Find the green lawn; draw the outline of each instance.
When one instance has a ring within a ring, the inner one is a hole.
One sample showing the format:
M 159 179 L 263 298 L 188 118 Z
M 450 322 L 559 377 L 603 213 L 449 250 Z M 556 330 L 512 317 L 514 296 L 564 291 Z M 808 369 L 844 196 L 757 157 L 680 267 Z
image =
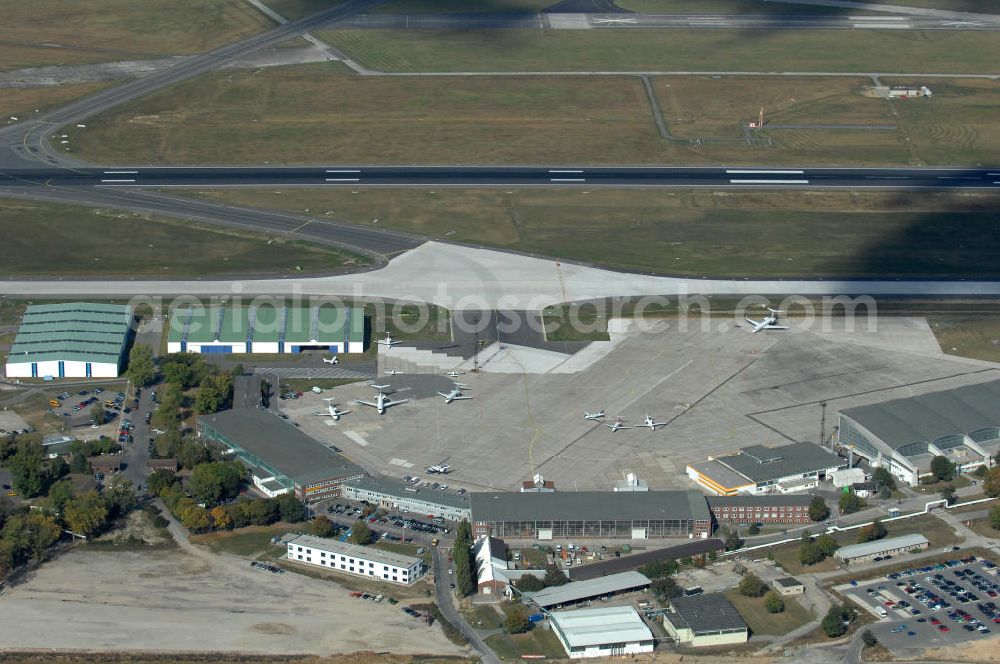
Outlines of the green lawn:
M 386 599 L 391 598 L 401 601 L 428 598 L 433 595 L 433 589 L 430 581 L 426 578 L 420 580 L 409 586 L 403 586 L 395 583 L 372 580 L 353 574 L 340 572 L 290 560 L 282 559 L 280 564 L 289 571 L 313 578 L 333 582 L 344 587 L 346 592 L 366 592 L 372 594 L 382 594 Z M 360 601 L 350 597 L 345 593 L 345 601 Z
M 343 3 L 345 0 L 265 0 L 264 4 L 288 20 L 294 20 L 305 17 L 336 6 Z
M 794 277 L 829 276 L 845 277 L 884 276 L 997 277 L 1000 267 L 993 258 L 1000 253 L 1000 235 L 993 232 L 1000 217 L 996 207 L 1000 195 L 908 194 L 847 192 L 717 192 L 626 189 L 564 190 L 443 189 L 432 193 L 413 189 L 377 188 L 357 191 L 330 189 L 200 191 L 197 196 L 261 208 L 335 210 L 337 220 L 363 224 L 378 216 L 380 225 L 434 237 L 447 236 L 455 240 L 622 268 L 680 274 Z
M 626 30 L 445 30 L 335 30 L 319 32 L 322 38 L 369 67 L 389 72 L 512 71 L 709 71 L 908 72 L 917 70 L 928 73 L 997 73 L 1000 45 L 993 32 L 837 30 L 775 30 L 771 31 L 630 29 Z
M 959 476 L 947 481 L 939 481 L 929 484 L 920 484 L 914 488 L 915 491 L 922 494 L 939 497 L 940 492 L 947 486 L 951 486 L 956 489 L 970 486 L 972 480 L 967 476 Z
M 763 635 L 781 636 L 813 620 L 813 616 L 792 597 L 784 597 L 785 608 L 783 612 L 775 614 L 768 613 L 764 607 L 764 599 L 747 597 L 741 594 L 736 590 L 730 590 L 724 594 L 729 599 L 750 628 L 752 634 Z
M 368 259 L 330 248 L 245 231 L 211 227 L 197 223 L 105 209 L 8 199 L 0 207 L 0 234 L 3 238 L 5 258 L 0 264 L 0 276 L 7 278 L 51 276 L 108 277 L 165 277 L 284 274 L 327 272 L 348 266 L 368 264 Z
M 85 2 L 68 2 L 64 0 L 32 0 L 28 2 L 7 0 L 2 3 L 3 40 L 0 44 L 0 69 L 50 65 L 67 65 L 199 53 L 262 31 L 271 26 L 271 22 L 243 0 L 89 0 Z
M 388 0 L 373 8 L 370 13 L 401 14 L 445 14 L 468 13 L 529 13 L 539 11 L 554 4 L 554 0 Z
M 253 526 L 231 531 L 224 531 L 202 535 L 195 535 L 190 538 L 193 543 L 206 546 L 215 553 L 225 553 L 248 558 L 258 558 L 275 559 L 283 553 L 285 548 L 271 544 L 272 537 L 282 535 L 291 531 L 302 530 L 303 524 L 291 524 L 282 522 L 266 526 Z
M 504 634 L 494 635 L 486 639 L 486 643 L 490 646 L 502 661 L 517 661 L 526 656 L 536 656 L 540 655 L 547 659 L 566 659 L 566 653 L 555 634 L 550 630 L 537 627 L 527 633 L 514 635 Z
M 954 316 L 929 318 L 928 322 L 942 350 L 948 354 L 995 362 L 1000 362 L 1000 316 L 990 315 L 977 315 L 973 316 Z
M 475 605 L 469 608 L 462 609 L 461 613 L 468 623 L 475 628 L 484 630 L 501 629 L 503 621 L 503 616 L 496 610 L 492 604 L 485 605 Z

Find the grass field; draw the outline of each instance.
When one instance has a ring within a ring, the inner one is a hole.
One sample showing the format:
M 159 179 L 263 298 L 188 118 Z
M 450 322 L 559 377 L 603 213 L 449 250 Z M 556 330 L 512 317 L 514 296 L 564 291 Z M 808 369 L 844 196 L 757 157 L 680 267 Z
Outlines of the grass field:
M 1000 541 L 1000 530 L 993 529 L 989 517 L 980 519 L 971 521 L 970 529 L 982 536 L 995 540 Z
M 301 574 L 314 578 L 334 582 L 342 586 L 348 591 L 366 592 L 373 594 L 382 594 L 387 598 L 393 598 L 400 601 L 429 598 L 433 593 L 432 586 L 427 577 L 408 586 L 403 586 L 390 582 L 373 581 L 357 575 L 348 573 L 341 573 L 313 565 L 282 559 L 280 564 L 289 571 Z M 351 599 L 345 594 L 345 601 L 366 601 Z
M 271 163 L 445 164 L 697 164 L 970 165 L 1000 162 L 1000 114 L 983 111 L 1000 106 L 1000 82 L 925 80 L 936 93 L 932 100 L 881 100 L 862 94 L 872 81 L 863 78 L 701 77 L 654 77 L 654 91 L 673 135 L 684 139 L 727 139 L 696 144 L 659 138 L 640 79 L 632 76 L 586 77 L 360 77 L 345 75 L 339 62 L 209 74 L 130 103 L 89 120 L 86 128 L 65 127 L 75 154 L 103 163 L 253 164 L 266 152 Z M 763 107 L 769 124 L 897 125 L 897 130 L 771 129 L 755 134 L 773 140 L 773 146 L 745 143 L 741 126 Z
M 551 630 L 536 627 L 527 633 L 514 635 L 506 634 L 499 634 L 488 637 L 486 642 L 502 661 L 515 661 L 527 656 L 541 656 L 545 659 L 551 659 L 562 660 L 566 658 L 566 653 L 555 635 Z
M 1000 362 L 1000 316 L 982 315 L 980 316 L 960 316 L 929 318 L 928 322 L 942 350 L 948 354 L 995 362 Z
M 324 10 L 332 8 L 344 2 L 344 0 L 265 0 L 265 4 L 286 19 L 293 20 L 314 14 Z
M 370 13 L 399 14 L 430 14 L 483 13 L 529 13 L 539 11 L 554 4 L 554 0 L 397 0 L 389 0 L 373 8 Z
M 225 553 L 250 558 L 263 557 L 273 559 L 283 553 L 283 548 L 271 544 L 271 537 L 279 536 L 291 531 L 302 530 L 303 524 L 291 524 L 281 522 L 267 526 L 250 526 L 232 531 L 224 531 L 201 535 L 191 535 L 190 540 L 194 543 L 206 546 L 215 553 Z
M 324 247 L 236 230 L 212 228 L 195 223 L 116 211 L 9 199 L 4 199 L 0 211 L 0 234 L 4 239 L 5 259 L 0 265 L 0 277 L 57 276 L 93 276 L 166 277 L 224 275 L 287 274 L 330 271 L 349 265 L 365 264 L 367 259 Z
M 654 14 L 760 14 L 799 15 L 806 14 L 835 15 L 843 10 L 824 6 L 792 5 L 763 2 L 759 0 L 616 0 L 615 4 L 621 8 L 641 13 Z M 850 14 L 863 14 L 866 12 L 852 9 Z
M 478 30 L 453 31 L 419 30 L 329 30 L 317 34 L 368 67 L 389 72 L 512 71 L 705 71 L 910 72 L 919 64 L 918 71 L 929 73 L 997 73 L 1000 43 L 992 32 L 837 30 L 777 30 L 773 31 L 628 29 L 624 30 Z
M 160 56 L 198 53 L 264 30 L 272 25 L 270 21 L 243 0 L 92 0 L 69 4 L 64 0 L 34 0 L 27 2 L 3 1 L 3 42 L 0 46 L 0 69 L 14 69 L 32 66 L 82 64 Z
M 992 231 L 1000 217 L 995 209 L 1000 197 L 988 195 L 834 192 L 723 192 L 644 190 L 482 190 L 443 189 L 434 193 L 419 190 L 381 188 L 353 193 L 349 190 L 329 189 L 201 191 L 197 196 L 244 205 L 285 210 L 334 210 L 338 220 L 362 224 L 377 216 L 383 226 L 449 239 L 619 267 L 678 274 L 798 277 L 803 276 L 940 276 L 983 277 L 1000 275 L 994 256 L 1000 251 L 1000 238 Z
M 100 82 L 29 88 L 5 88 L 0 96 L 0 118 L 8 119 L 11 115 L 23 120 L 30 118 L 36 109 L 42 111 L 52 107 L 56 107 L 92 93 L 114 84 L 113 82 Z
M 487 630 L 492 629 L 501 629 L 503 618 L 493 606 L 480 604 L 461 609 L 460 611 L 467 622 L 475 628 Z
M 764 607 L 763 597 L 759 598 L 746 597 L 734 589 L 724 594 L 729 599 L 750 628 L 751 634 L 781 636 L 813 620 L 813 616 L 792 597 L 784 597 L 785 608 L 783 612 L 775 614 L 768 613 Z
M 941 481 L 930 484 L 921 484 L 913 488 L 915 492 L 927 495 L 939 497 L 938 494 L 947 486 L 951 486 L 956 489 L 963 488 L 969 486 L 971 482 L 968 476 L 960 476 L 948 481 Z

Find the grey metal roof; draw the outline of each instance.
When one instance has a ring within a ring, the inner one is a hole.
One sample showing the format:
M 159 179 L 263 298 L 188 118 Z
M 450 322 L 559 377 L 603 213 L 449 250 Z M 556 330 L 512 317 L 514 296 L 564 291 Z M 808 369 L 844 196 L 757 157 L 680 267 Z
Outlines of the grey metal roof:
M 726 506 L 732 507 L 781 506 L 808 506 L 812 499 L 813 495 L 768 494 L 770 495 L 754 496 L 741 495 L 733 496 L 707 496 L 706 499 L 709 506 L 712 510 Z
M 909 443 L 928 442 L 953 434 L 966 434 L 983 428 L 1000 426 L 1000 380 L 983 383 L 893 400 L 871 405 L 844 409 L 839 413 L 853 420 L 876 436 L 891 448 L 897 449 Z
M 846 464 L 845 460 L 813 443 L 807 442 L 799 442 L 772 448 L 756 445 L 741 448 L 739 454 L 716 458 L 720 462 L 757 483 L 777 480 L 785 477 L 838 467 Z
M 722 540 L 715 538 L 693 540 L 675 546 L 629 554 L 620 558 L 610 558 L 605 560 L 574 567 L 567 570 L 572 581 L 578 581 L 587 580 L 631 570 L 636 570 L 650 562 L 674 560 L 706 554 L 712 551 L 723 551 L 725 547 Z
M 804 584 L 793 577 L 782 577 L 775 579 L 775 583 L 783 587 L 787 588 L 798 587 Z
M 299 485 L 306 485 L 323 480 L 340 477 L 353 477 L 365 474 L 363 469 L 287 422 L 268 412 L 255 409 L 240 409 L 226 411 L 200 418 L 200 422 L 209 426 L 240 447 L 263 460 Z
M 734 630 L 747 629 L 746 623 L 728 599 L 720 594 L 706 594 L 698 596 L 673 598 L 669 602 L 674 611 L 663 614 L 677 627 L 679 622 L 689 627 L 695 634 Z
M 575 581 L 559 586 L 552 586 L 536 592 L 526 592 L 522 594 L 539 606 L 544 608 L 583 600 L 622 591 L 645 587 L 650 584 L 650 579 L 635 570 L 584 581 Z
M 710 514 L 703 494 L 693 491 L 612 492 L 601 491 L 557 492 L 472 492 L 473 520 L 490 522 L 519 521 L 613 520 L 622 521 L 664 520 L 678 519 L 709 520 Z
M 420 558 L 405 555 L 379 549 L 373 547 L 351 544 L 328 538 L 321 538 L 309 535 L 300 535 L 289 540 L 287 544 L 292 544 L 347 556 L 374 562 L 378 562 L 399 567 L 408 568 L 421 562 Z
M 429 487 L 415 487 L 411 484 L 389 477 L 365 477 L 345 483 L 346 486 L 383 493 L 392 496 L 397 496 L 402 500 L 417 500 L 451 507 L 469 509 L 471 501 L 468 494 L 460 495 L 452 491 L 443 491 Z
M 548 615 L 554 626 L 561 633 L 570 647 L 584 647 L 610 644 L 633 643 L 653 640 L 653 634 L 633 607 L 619 606 L 554 612 Z
M 914 533 L 901 536 L 846 546 L 840 548 L 835 551 L 835 557 L 842 559 L 848 559 L 873 555 L 896 550 L 930 544 L 924 535 Z

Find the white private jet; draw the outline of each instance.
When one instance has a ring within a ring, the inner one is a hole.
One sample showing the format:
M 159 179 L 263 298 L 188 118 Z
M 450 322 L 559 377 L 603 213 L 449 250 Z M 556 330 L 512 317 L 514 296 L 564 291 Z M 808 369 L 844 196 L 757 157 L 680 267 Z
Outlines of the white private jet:
M 789 328 L 786 326 L 778 325 L 778 314 L 783 311 L 765 307 L 769 313 L 766 317 L 759 321 L 755 321 L 746 316 L 745 320 L 752 328 L 752 333 L 756 333 L 762 330 L 784 330 Z
M 447 372 L 443 375 L 453 377 L 457 377 L 466 373 L 465 371 L 453 370 Z
M 369 406 L 375 408 L 379 415 L 383 415 L 388 407 L 398 405 L 410 401 L 410 399 L 393 400 L 382 391 L 390 387 L 387 385 L 372 385 L 371 387 L 378 390 L 378 394 L 374 402 L 361 400 L 355 400 L 356 403 Z
M 457 385 L 448 393 L 437 392 L 438 394 L 444 398 L 446 404 L 450 404 L 453 400 L 464 400 L 471 399 L 474 397 L 463 395 L 461 391 L 463 386 Z
M 445 463 L 430 466 L 425 469 L 428 474 L 448 474 L 450 471 L 450 465 Z
M 332 403 L 335 399 L 329 398 L 322 399 L 328 403 L 328 413 L 317 413 L 318 416 L 329 417 L 338 422 L 341 416 L 350 412 L 349 410 L 337 410 L 336 404 Z
M 643 427 L 647 427 L 654 432 L 658 426 L 666 426 L 667 423 L 660 422 L 656 422 L 650 415 L 647 414 L 644 416 Z
M 628 429 L 633 428 L 624 424 L 624 420 L 620 415 L 612 424 L 602 423 L 609 428 L 613 433 L 624 429 Z
M 335 355 L 330 358 L 323 358 L 323 362 L 327 364 L 334 365 L 340 364 L 339 363 L 338 357 Z
M 388 348 L 403 342 L 398 341 L 394 341 L 391 336 L 388 332 L 386 338 L 378 340 L 378 344 L 384 346 Z
M 393 375 L 402 374 L 403 372 L 397 369 L 393 368 L 385 372 L 386 375 Z
M 594 421 L 599 421 L 605 418 L 605 412 L 603 408 L 602 410 L 592 413 L 585 411 L 583 415 L 585 420 Z

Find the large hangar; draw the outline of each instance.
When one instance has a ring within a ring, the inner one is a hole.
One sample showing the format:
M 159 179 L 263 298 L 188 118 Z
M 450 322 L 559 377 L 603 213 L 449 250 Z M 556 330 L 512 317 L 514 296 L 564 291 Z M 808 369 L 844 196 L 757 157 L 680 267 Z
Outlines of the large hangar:
M 985 382 L 840 411 L 839 442 L 855 455 L 864 458 L 873 465 L 885 467 L 897 478 L 911 485 L 916 485 L 921 477 L 930 474 L 930 461 L 936 456 L 946 456 L 962 473 L 988 463 L 991 456 L 1000 451 L 1000 381 Z
M 28 306 L 8 356 L 6 364 L 6 376 L 12 378 L 114 378 L 120 375 L 124 367 L 127 349 L 133 330 L 133 316 L 131 308 L 125 305 L 73 302 L 74 303 L 35 304 Z
M 292 354 L 310 350 L 319 350 L 336 353 L 359 353 L 364 351 L 365 330 L 364 311 L 358 307 L 342 307 L 331 304 L 311 307 L 294 307 L 272 304 L 218 307 L 210 306 L 179 307 L 172 310 L 170 318 L 167 349 L 169 353 L 186 352 L 232 354 Z

